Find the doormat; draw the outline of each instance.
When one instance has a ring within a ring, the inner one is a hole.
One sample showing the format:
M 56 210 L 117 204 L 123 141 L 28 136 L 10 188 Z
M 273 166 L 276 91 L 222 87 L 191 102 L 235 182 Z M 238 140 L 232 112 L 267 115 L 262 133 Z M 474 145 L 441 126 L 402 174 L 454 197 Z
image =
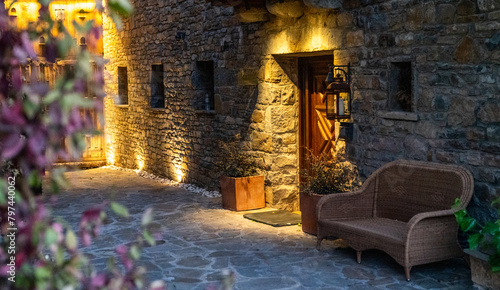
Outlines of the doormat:
M 254 213 L 245 214 L 244 217 L 248 219 L 270 225 L 276 227 L 295 225 L 301 223 L 301 216 L 298 214 L 282 210 L 275 210 L 269 211 L 264 212 Z

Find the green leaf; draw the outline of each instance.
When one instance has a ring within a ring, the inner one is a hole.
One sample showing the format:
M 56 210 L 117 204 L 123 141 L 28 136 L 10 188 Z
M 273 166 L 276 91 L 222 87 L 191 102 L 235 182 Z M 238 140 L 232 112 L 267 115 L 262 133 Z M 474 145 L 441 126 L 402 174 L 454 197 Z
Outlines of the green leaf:
M 468 216 L 465 216 L 460 223 L 460 226 L 463 232 L 467 232 L 469 231 L 477 225 L 477 221 L 474 219 Z
M 111 202 L 111 208 L 115 214 L 116 214 L 123 217 L 128 217 L 129 215 L 128 209 L 122 205 L 118 203 L 114 202 Z
M 488 222 L 484 227 L 482 231 L 484 235 L 484 233 L 490 233 L 488 234 L 494 235 L 498 232 L 500 231 L 499 224 L 498 226 L 497 222 Z
M 142 221 L 141 222 L 142 226 L 145 226 L 151 223 L 153 216 L 153 210 L 152 208 L 148 208 L 145 212 L 142 217 Z
M 112 256 L 108 259 L 107 264 L 107 269 L 109 270 L 113 270 L 115 267 L 115 260 L 113 256 Z
M 6 187 L 6 182 L 2 179 L 0 179 L 0 192 L 1 190 L 0 199 L 0 205 L 5 205 L 7 201 L 6 196 L 7 192 Z
M 108 6 L 111 10 L 112 11 L 126 17 L 132 14 L 133 10 L 133 6 L 126 0 L 109 0 L 108 2 Z
M 64 263 L 65 260 L 64 257 L 64 253 L 63 248 L 59 247 L 56 252 L 55 257 L 56 263 L 59 267 L 60 266 Z
M 137 245 L 133 245 L 130 249 L 129 254 L 130 252 L 130 257 L 134 260 L 138 260 L 140 257 L 140 251 Z
M 468 239 L 470 249 L 472 250 L 477 248 L 479 244 L 479 243 L 482 239 L 483 235 L 479 233 L 475 233 L 477 234 L 470 235 Z
M 23 102 L 23 109 L 29 119 L 33 119 L 37 112 L 39 108 L 39 105 L 35 104 L 35 103 L 27 99 Z
M 53 102 L 59 98 L 60 96 L 60 92 L 57 90 L 52 90 L 42 99 L 43 104 L 49 104 Z
M 45 242 L 47 246 L 50 246 L 57 242 L 57 240 L 58 236 L 56 231 L 49 227 L 45 233 Z
M 65 242 L 67 247 L 70 251 L 72 251 L 76 250 L 78 244 L 76 235 L 75 234 L 72 230 L 68 230 L 66 234 Z
M 51 274 L 50 270 L 48 268 L 44 267 L 37 267 L 35 270 L 35 276 L 37 280 L 45 280 L 49 278 L 50 278 Z
M 28 182 L 31 187 L 41 187 L 42 185 L 42 180 L 38 172 L 36 171 L 32 171 L 29 176 Z
M 151 234 L 146 230 L 143 231 L 143 236 L 146 241 L 147 241 L 149 245 L 154 246 L 156 244 L 155 240 Z
M 66 34 L 64 38 L 57 41 L 57 46 L 59 54 L 59 57 L 64 58 L 69 54 L 72 48 L 75 44 L 73 38 L 68 34 Z

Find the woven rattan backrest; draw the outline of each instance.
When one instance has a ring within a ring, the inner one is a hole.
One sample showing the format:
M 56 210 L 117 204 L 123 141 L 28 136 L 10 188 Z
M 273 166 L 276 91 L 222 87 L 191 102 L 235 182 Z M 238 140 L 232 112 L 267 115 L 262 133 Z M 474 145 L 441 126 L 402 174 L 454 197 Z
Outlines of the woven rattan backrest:
M 461 167 L 453 165 L 446 165 L 434 163 L 401 160 L 387 164 L 378 170 L 373 174 L 377 174 L 377 187 L 375 201 L 374 216 L 400 220 L 405 222 L 418 213 L 439 210 L 450 209 L 456 198 L 459 198 L 467 204 L 472 195 L 473 180 L 471 175 L 468 171 Z

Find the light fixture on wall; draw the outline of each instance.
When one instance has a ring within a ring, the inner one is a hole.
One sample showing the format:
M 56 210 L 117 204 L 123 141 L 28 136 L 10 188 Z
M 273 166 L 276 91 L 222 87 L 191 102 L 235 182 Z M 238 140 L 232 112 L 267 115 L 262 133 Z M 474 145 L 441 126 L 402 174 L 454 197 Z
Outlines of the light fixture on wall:
M 77 17 L 82 21 L 84 21 L 86 19 L 87 13 L 84 9 L 80 9 L 78 13 L 77 14 L 78 16 Z
M 325 84 L 327 87 L 325 94 L 326 106 L 326 118 L 332 120 L 349 119 L 351 114 L 351 99 L 350 76 L 350 64 L 348 65 L 339 66 L 331 65 L 329 67 L 329 72 L 325 80 Z

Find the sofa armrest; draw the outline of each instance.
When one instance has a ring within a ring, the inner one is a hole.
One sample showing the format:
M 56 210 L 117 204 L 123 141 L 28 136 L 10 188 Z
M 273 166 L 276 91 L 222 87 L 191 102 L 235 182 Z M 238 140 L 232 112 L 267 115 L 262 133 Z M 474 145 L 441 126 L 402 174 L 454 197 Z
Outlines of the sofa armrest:
M 375 185 L 375 179 L 368 179 L 361 188 L 355 191 L 342 193 L 338 193 L 327 195 L 321 198 L 317 205 L 316 212 L 318 220 L 323 219 L 334 219 L 357 218 L 371 217 L 373 214 L 373 209 Z
M 425 235 L 425 232 L 432 231 L 432 229 L 438 232 L 445 230 L 454 232 L 458 230 L 458 224 L 455 219 L 454 214 L 458 209 L 448 209 L 444 210 L 425 212 L 417 214 L 411 218 L 407 225 L 407 229 L 406 244 L 409 244 L 410 239 L 414 238 L 417 236 Z M 438 239 L 440 235 L 436 235 Z

